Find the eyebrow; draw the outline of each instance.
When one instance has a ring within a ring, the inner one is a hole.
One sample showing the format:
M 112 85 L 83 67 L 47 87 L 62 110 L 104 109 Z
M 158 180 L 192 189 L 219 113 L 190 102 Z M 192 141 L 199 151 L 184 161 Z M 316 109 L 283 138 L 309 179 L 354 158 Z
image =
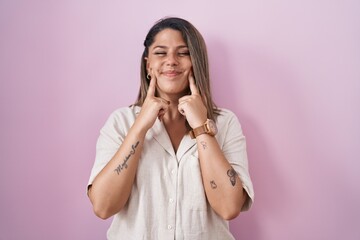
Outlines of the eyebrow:
M 168 47 L 166 46 L 160 45 L 158 45 L 153 48 L 154 49 L 159 48 L 164 49 L 168 49 Z M 179 45 L 181 46 L 177 46 L 176 49 L 184 48 L 188 48 L 188 46 L 184 45 Z

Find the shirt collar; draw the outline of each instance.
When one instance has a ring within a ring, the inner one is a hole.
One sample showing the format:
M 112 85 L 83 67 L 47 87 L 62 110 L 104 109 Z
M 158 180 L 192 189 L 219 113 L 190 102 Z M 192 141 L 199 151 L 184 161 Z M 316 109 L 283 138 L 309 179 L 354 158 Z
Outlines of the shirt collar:
M 163 123 L 158 119 L 157 118 L 153 126 L 146 135 L 150 136 L 158 142 L 164 149 L 167 152 L 173 157 L 175 157 L 180 161 L 185 154 L 196 144 L 196 140 L 191 138 L 189 134 L 186 134 L 181 141 L 178 149 L 175 155 L 174 149 L 171 143 L 171 141 Z M 135 111 L 136 116 L 140 113 L 141 107 L 137 106 L 134 107 Z

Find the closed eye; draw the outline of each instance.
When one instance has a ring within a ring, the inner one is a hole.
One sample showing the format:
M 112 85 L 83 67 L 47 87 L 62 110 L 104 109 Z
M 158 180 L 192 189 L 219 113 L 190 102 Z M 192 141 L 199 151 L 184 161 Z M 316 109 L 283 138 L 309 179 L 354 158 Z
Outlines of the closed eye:
M 156 52 L 153 54 L 158 55 L 166 55 L 166 52 Z
M 188 56 L 191 54 L 188 52 L 179 52 L 178 54 L 181 56 Z

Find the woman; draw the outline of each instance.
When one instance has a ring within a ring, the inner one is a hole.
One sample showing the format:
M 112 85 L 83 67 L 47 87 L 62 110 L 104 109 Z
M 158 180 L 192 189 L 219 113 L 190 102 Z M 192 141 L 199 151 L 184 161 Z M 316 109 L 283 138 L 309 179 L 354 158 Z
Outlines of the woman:
M 119 109 L 112 114 L 101 131 L 97 144 L 96 160 L 89 181 L 88 194 L 93 206 L 94 211 L 97 216 L 104 219 L 114 216 L 112 224 L 108 231 L 108 239 L 234 239 L 229 230 L 227 221 L 234 218 L 250 207 L 253 197 L 253 190 L 248 170 L 245 140 L 239 123 L 235 115 L 228 110 L 216 108 L 212 100 L 210 92 L 209 73 L 206 47 L 202 37 L 195 27 L 185 20 L 178 18 L 165 18 L 156 23 L 150 30 L 144 42 L 145 47 L 141 61 L 141 86 L 137 101 L 133 106 Z

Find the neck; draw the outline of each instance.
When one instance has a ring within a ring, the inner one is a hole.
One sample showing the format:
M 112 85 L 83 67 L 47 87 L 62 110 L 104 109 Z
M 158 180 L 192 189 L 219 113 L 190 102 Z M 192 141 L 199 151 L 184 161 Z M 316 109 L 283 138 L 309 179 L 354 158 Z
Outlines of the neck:
M 178 101 L 175 102 L 171 101 L 170 100 L 170 105 L 168 109 L 163 118 L 165 122 L 180 121 L 184 121 L 185 123 L 185 117 L 179 112 L 178 107 Z
M 172 103 L 174 102 L 177 106 L 178 102 L 178 100 L 182 97 L 187 95 L 191 95 L 191 93 L 189 89 L 187 89 L 183 91 L 184 92 L 174 94 L 166 93 L 161 92 L 157 91 L 156 94 L 157 97 L 160 97 L 169 101 Z

